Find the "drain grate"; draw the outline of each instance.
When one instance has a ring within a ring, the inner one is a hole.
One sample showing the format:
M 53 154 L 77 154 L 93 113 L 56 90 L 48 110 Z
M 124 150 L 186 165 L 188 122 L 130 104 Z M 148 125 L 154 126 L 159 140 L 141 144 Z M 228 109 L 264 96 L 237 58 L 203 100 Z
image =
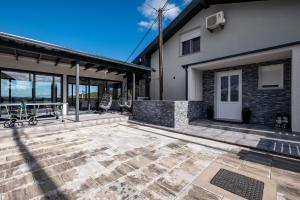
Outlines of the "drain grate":
M 264 185 L 264 183 L 258 180 L 239 174 L 229 171 L 225 169 L 220 169 L 216 175 L 213 178 L 210 183 L 225 190 L 235 194 L 249 200 L 262 200 Z

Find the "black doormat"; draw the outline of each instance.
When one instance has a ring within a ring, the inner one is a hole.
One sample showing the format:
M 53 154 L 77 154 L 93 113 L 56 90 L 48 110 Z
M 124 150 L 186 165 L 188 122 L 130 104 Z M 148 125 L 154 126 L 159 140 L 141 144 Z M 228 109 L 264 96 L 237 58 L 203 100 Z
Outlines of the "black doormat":
M 210 183 L 225 190 L 235 194 L 249 200 L 262 200 L 264 185 L 264 183 L 258 180 L 239 174 L 229 171 L 225 169 L 220 169 L 216 175 L 213 178 Z

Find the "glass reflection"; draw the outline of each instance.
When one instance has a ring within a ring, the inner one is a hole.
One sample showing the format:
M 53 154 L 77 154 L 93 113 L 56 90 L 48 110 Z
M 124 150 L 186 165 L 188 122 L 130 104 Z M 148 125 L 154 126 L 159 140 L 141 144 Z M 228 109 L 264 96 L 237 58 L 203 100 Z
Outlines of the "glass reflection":
M 16 72 L 12 71 L 1 71 L 1 88 L 4 88 L 3 93 L 1 89 L 1 97 L 3 98 L 4 102 L 10 102 L 15 103 L 23 101 L 32 101 L 33 97 L 32 95 L 33 83 L 33 74 L 29 73 Z
M 61 90 L 62 82 L 61 77 L 57 76 L 37 74 L 38 73 L 23 72 L 19 72 L 7 70 L 1 70 L 1 103 L 18 103 L 23 101 L 28 102 L 61 102 L 62 91 Z
M 35 84 L 36 84 L 35 90 L 36 100 L 38 102 L 50 102 L 53 100 L 51 99 L 52 93 L 52 84 L 53 78 L 52 76 L 40 75 L 36 75 L 36 80 Z
M 228 76 L 223 76 L 225 77 L 221 77 L 221 101 L 223 102 L 227 102 L 228 100 Z
M 238 102 L 239 100 L 239 75 L 234 75 L 230 77 L 230 86 L 231 84 L 230 90 L 231 102 Z

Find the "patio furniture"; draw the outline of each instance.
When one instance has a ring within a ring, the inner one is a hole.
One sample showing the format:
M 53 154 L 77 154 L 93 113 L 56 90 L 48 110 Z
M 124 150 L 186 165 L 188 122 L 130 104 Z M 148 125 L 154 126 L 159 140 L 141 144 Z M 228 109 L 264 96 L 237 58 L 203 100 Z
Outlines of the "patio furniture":
M 89 102 L 87 100 L 83 100 L 80 106 L 82 107 L 79 109 L 84 110 L 88 110 L 89 108 Z
M 112 96 L 109 94 L 104 94 L 101 99 L 100 104 L 99 102 L 99 107 L 100 109 L 105 111 L 106 112 L 111 108 L 112 104 Z
M 6 111 L 7 119 L 6 123 L 5 121 L 4 123 L 4 127 L 9 128 L 11 128 L 17 125 L 19 126 L 23 126 L 24 122 L 26 122 L 30 125 L 37 125 L 38 122 L 37 117 L 38 119 L 38 114 L 40 110 L 43 110 L 42 107 L 47 107 L 47 109 L 52 106 L 52 111 L 57 119 L 59 118 L 59 112 L 61 112 L 61 120 L 64 121 L 63 107 L 63 103 L 27 103 L 21 102 L 23 103 L 14 103 L 0 104 L 0 109 L 4 107 Z M 2 114 L 3 116 L 3 110 L 2 112 L 1 110 Z
M 28 109 L 26 104 L 24 103 L 26 102 L 23 102 L 19 104 L 2 104 L 5 108 L 9 117 L 8 121 L 5 121 L 4 123 L 4 127 L 7 128 L 11 128 L 15 126 L 15 125 L 22 126 L 23 126 L 23 122 L 28 122 L 29 125 L 37 125 L 38 122 L 34 111 L 32 109 Z
M 89 110 L 95 111 L 97 107 L 98 103 L 97 100 L 90 100 Z
M 119 102 L 119 107 L 120 107 L 122 114 L 124 111 L 125 110 L 126 110 L 130 112 L 131 112 L 132 104 L 132 100 L 130 99 L 124 98 L 120 98 L 118 104 Z

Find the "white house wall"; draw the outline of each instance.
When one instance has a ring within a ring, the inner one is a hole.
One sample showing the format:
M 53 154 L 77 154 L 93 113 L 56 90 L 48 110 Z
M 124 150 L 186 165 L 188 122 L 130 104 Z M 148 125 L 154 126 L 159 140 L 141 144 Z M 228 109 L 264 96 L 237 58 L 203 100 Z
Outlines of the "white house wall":
M 70 65 L 60 64 L 57 65 L 59 66 L 54 66 L 54 62 L 43 61 L 41 60 L 39 64 L 35 59 L 24 58 L 20 57 L 17 61 L 14 56 L 0 54 L 0 68 L 5 68 L 23 70 L 38 72 L 49 73 L 61 75 L 63 75 L 63 102 L 66 103 L 67 101 L 67 93 L 66 95 L 67 89 L 67 76 L 70 75 L 75 76 L 75 68 L 71 68 Z M 111 73 L 107 74 L 107 75 L 103 72 L 96 72 L 95 73 L 96 69 L 87 70 L 83 70 L 83 65 L 80 71 L 80 76 L 84 77 L 102 79 L 113 80 L 118 81 L 122 81 L 124 86 L 127 82 L 127 79 L 123 79 L 123 75 L 115 75 Z
M 164 99 L 169 100 L 185 100 L 186 96 L 185 85 L 185 70 L 180 66 L 192 63 L 240 53 L 274 46 L 297 41 L 300 41 L 300 0 L 270 0 L 268 1 L 262 1 L 243 3 L 212 5 L 207 9 L 200 12 L 193 18 L 171 38 L 164 44 Z M 201 52 L 185 56 L 180 56 L 180 35 L 199 27 L 201 30 Z M 226 20 L 225 29 L 212 33 L 206 30 L 205 25 L 205 17 L 219 11 L 224 11 Z M 151 62 L 152 68 L 156 69 L 155 79 L 152 72 L 152 81 L 151 86 L 156 85 L 150 88 L 152 99 L 158 99 L 159 95 L 158 85 L 158 50 L 151 57 Z
M 201 101 L 203 100 L 202 93 L 203 92 L 202 89 L 202 71 L 196 69 L 190 68 L 188 68 L 188 100 L 193 101 Z

